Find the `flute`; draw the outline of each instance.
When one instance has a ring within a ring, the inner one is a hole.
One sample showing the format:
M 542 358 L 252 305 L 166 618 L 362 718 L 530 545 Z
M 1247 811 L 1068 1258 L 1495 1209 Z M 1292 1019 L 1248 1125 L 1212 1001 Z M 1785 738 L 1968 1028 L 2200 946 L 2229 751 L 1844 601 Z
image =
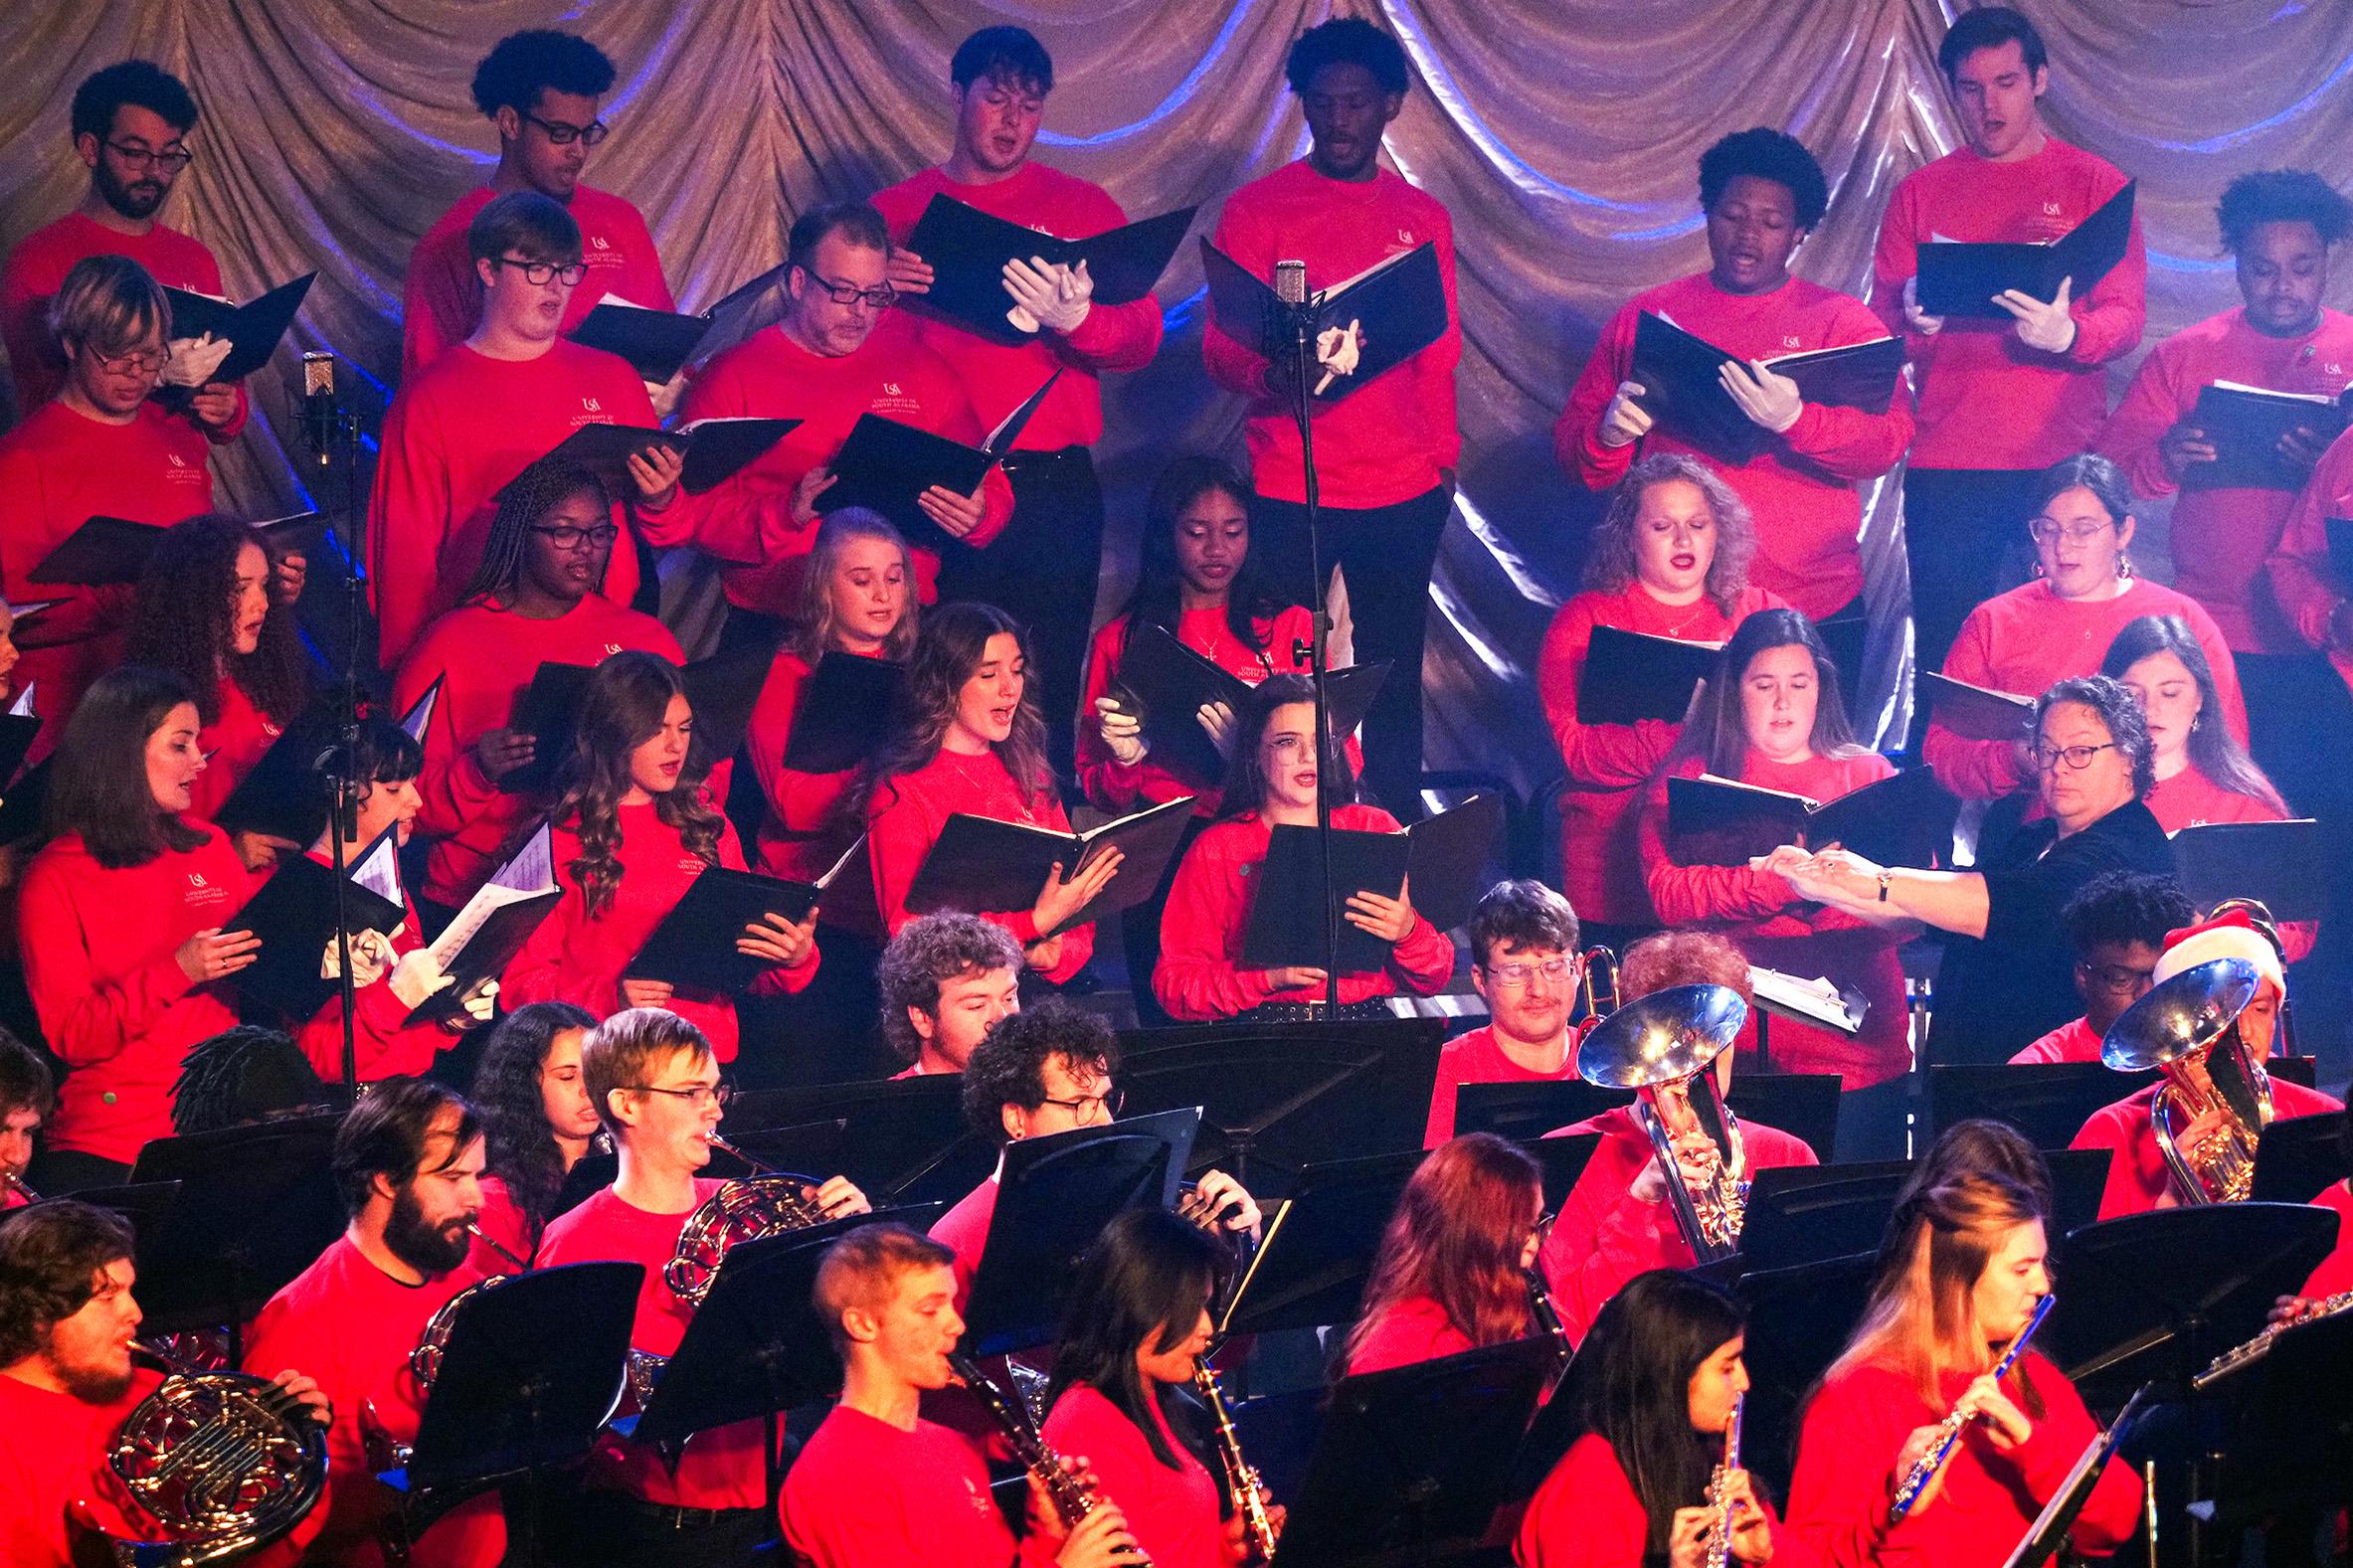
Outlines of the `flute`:
M 1957 1445 L 1962 1429 L 1970 1418 L 1957 1408 L 1939 1424 L 1937 1441 L 1903 1478 L 1891 1508 L 1890 1523 L 1901 1520 L 1916 1503 L 1922 1491 L 1941 1471 Z M 1991 1374 L 1997 1383 L 2012 1367 L 2055 1305 L 2056 1295 L 2042 1296 L 2024 1328 L 2014 1337 L 1994 1367 Z

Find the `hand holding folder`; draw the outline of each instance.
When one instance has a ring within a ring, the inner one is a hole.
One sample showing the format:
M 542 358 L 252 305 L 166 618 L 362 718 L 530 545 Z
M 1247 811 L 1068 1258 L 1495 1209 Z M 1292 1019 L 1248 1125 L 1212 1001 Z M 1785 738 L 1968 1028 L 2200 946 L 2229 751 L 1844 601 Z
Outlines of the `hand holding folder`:
M 1189 227 L 1197 208 L 1186 207 L 1081 239 L 1061 239 L 991 215 L 942 193 L 932 197 L 903 249 L 929 266 L 929 286 L 905 291 L 922 294 L 926 306 L 995 341 L 1013 345 L 1035 339 L 1039 323 L 1034 314 L 1021 311 L 1005 284 L 1008 268 L 1086 268 L 1093 302 L 1111 305 L 1131 303 L 1149 295 Z
M 172 314 L 172 336 L 177 340 L 211 336 L 217 343 L 226 342 L 230 349 L 206 379 L 209 384 L 241 381 L 266 365 L 289 327 L 317 273 L 311 271 L 274 288 L 242 306 L 193 291 L 166 287 L 165 292 Z

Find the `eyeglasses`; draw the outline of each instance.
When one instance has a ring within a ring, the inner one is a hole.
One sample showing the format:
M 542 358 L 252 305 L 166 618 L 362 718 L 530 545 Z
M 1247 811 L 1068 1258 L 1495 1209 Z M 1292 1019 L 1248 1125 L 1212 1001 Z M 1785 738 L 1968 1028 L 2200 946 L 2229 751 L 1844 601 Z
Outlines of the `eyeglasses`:
M 1045 1106 L 1052 1106 L 1069 1111 L 1082 1122 L 1093 1121 L 1098 1109 L 1116 1120 L 1124 1104 L 1124 1090 L 1114 1087 L 1099 1094 L 1068 1099 L 1045 1098 L 1040 1103 Z
M 2077 745 L 2053 750 L 2038 746 L 2033 752 L 2032 757 L 2038 772 L 2052 772 L 2063 763 L 2069 772 L 2081 772 L 2089 766 L 2093 757 L 2099 752 L 2116 748 L 2116 743 L 2112 742 L 2095 745 Z
M 1484 971 L 1491 980 L 1509 988 L 1525 987 L 1537 973 L 1554 982 L 1563 980 L 1573 967 L 1573 959 L 1563 957 L 1536 962 L 1514 961 L 1495 964 Z
M 1295 733 L 1283 733 L 1269 739 L 1264 744 L 1264 750 L 1286 759 L 1306 755 L 1310 751 L 1309 737 Z
M 723 1110 L 732 1100 L 734 1093 L 733 1085 L 722 1083 L 716 1086 L 700 1084 L 681 1089 L 662 1088 L 640 1085 L 621 1086 L 632 1091 L 662 1096 L 687 1102 L 690 1107 L 698 1112 L 715 1106 Z
M 802 272 L 824 291 L 833 303 L 844 306 L 861 302 L 875 310 L 889 309 L 895 304 L 896 290 L 886 284 L 870 288 L 861 288 L 855 285 L 831 280 L 805 267 Z
M 2028 523 L 2029 536 L 2039 545 L 2049 545 L 2064 539 L 2068 544 L 2080 546 L 2088 544 L 2115 528 L 2114 523 L 2086 523 L 2064 527 L 2050 518 L 2036 518 Z
M 514 268 L 522 273 L 527 283 L 538 286 L 558 277 L 567 285 L 576 285 L 584 279 L 588 269 L 585 263 L 579 262 L 561 264 L 533 261 L 503 256 L 492 259 L 494 265 Z
M 602 548 L 611 546 L 618 538 L 619 528 L 611 524 L 583 528 L 571 525 L 533 526 L 530 531 L 551 541 L 558 550 L 566 552 L 578 551 L 584 543 Z
M 610 134 L 610 127 L 600 119 L 581 127 L 565 122 L 547 120 L 526 111 L 521 117 L 542 129 L 549 142 L 555 145 L 568 145 L 577 139 L 586 147 L 596 147 Z
M 2153 982 L 2153 969 L 2132 968 L 2114 965 L 2094 965 L 2079 962 L 2078 971 L 2090 983 L 2107 992 L 2117 994 L 2137 994 L 2148 988 Z
M 132 170 L 142 170 L 152 167 L 175 173 L 193 161 L 195 154 L 183 148 L 151 149 L 142 144 L 107 141 L 102 144 Z
M 138 375 L 144 377 L 158 376 L 171 359 L 168 349 L 138 351 L 118 356 L 94 354 L 95 362 L 104 373 L 115 375 Z

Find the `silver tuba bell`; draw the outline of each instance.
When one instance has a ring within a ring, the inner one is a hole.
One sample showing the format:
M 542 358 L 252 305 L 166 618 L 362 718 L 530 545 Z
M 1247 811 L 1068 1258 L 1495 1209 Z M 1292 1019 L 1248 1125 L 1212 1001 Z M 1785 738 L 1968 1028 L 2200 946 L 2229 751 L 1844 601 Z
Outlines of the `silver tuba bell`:
M 1699 1262 L 1714 1262 L 1737 1251 L 1749 1186 L 1745 1151 L 1737 1120 L 1724 1103 L 1712 1065 L 1731 1043 L 1746 1020 L 1747 1007 L 1736 992 L 1719 984 L 1668 987 L 1629 1002 L 1607 1015 L 1580 1043 L 1576 1059 L 1578 1075 L 1591 1084 L 1637 1091 L 1636 1115 L 1648 1132 L 1683 1235 Z M 1675 1140 L 1696 1131 L 1705 1134 L 1717 1153 L 1709 1180 L 1695 1191 L 1688 1182 L 1674 1151 Z
M 2189 1204 L 2244 1201 L 2252 1194 L 2257 1139 L 2273 1115 L 2269 1078 L 2244 1039 L 2239 1022 L 2262 983 L 2255 965 L 2239 958 L 2222 958 L 2195 965 L 2158 983 L 2112 1023 L 2102 1040 L 2101 1060 L 2110 1069 L 2127 1073 L 2157 1069 L 2164 1077 L 2151 1102 L 2152 1127 L 2179 1198 Z M 2190 1121 L 2214 1108 L 2223 1110 L 2228 1125 L 2221 1134 L 2195 1147 L 2185 1147 L 2180 1138 Z

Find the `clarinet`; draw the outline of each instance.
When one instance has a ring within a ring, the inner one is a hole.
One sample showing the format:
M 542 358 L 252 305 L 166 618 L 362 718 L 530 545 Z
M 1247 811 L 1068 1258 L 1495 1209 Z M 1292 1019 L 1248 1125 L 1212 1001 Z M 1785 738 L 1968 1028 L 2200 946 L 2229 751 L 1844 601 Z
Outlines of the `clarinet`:
M 1545 1337 L 1552 1349 L 1553 1365 L 1550 1381 L 1556 1384 L 1565 1373 L 1573 1355 L 1573 1348 L 1539 1268 L 1532 1268 L 1524 1271 L 1529 1296 L 1531 1316 L 1538 1332 Z
M 1733 1499 L 1731 1493 L 1731 1476 L 1741 1467 L 1740 1448 L 1745 1396 L 1736 1396 L 1726 1423 L 1722 1458 L 1712 1474 L 1707 1503 L 1713 1515 L 1713 1525 L 1705 1556 L 1706 1568 L 1727 1568 L 1731 1544 Z
M 1062 1464 L 1061 1459 L 1046 1443 L 1023 1405 L 983 1373 L 972 1357 L 963 1351 L 951 1351 L 948 1357 L 951 1372 L 975 1394 L 1000 1429 L 1014 1458 L 1044 1490 L 1066 1530 L 1074 1528 L 1100 1505 L 1102 1500 Z M 1150 1561 L 1139 1552 L 1128 1558 L 1138 1568 L 1150 1568 Z
M 1258 1471 L 1246 1461 L 1216 1374 L 1205 1356 L 1195 1360 L 1194 1384 L 1213 1420 L 1215 1444 L 1228 1490 L 1244 1522 L 1259 1562 L 1272 1562 L 1278 1537 L 1260 1489 L 1261 1480 Z
M 1890 1523 L 1900 1521 L 1909 1512 L 1928 1483 L 1937 1476 L 1950 1457 L 1969 1418 L 1956 1408 L 1939 1424 L 1937 1441 L 1902 1479 L 1891 1508 Z M 2055 1305 L 2056 1297 L 2048 1294 L 2039 1301 L 2027 1324 L 2010 1343 L 1991 1371 L 1996 1383 L 2009 1372 Z

